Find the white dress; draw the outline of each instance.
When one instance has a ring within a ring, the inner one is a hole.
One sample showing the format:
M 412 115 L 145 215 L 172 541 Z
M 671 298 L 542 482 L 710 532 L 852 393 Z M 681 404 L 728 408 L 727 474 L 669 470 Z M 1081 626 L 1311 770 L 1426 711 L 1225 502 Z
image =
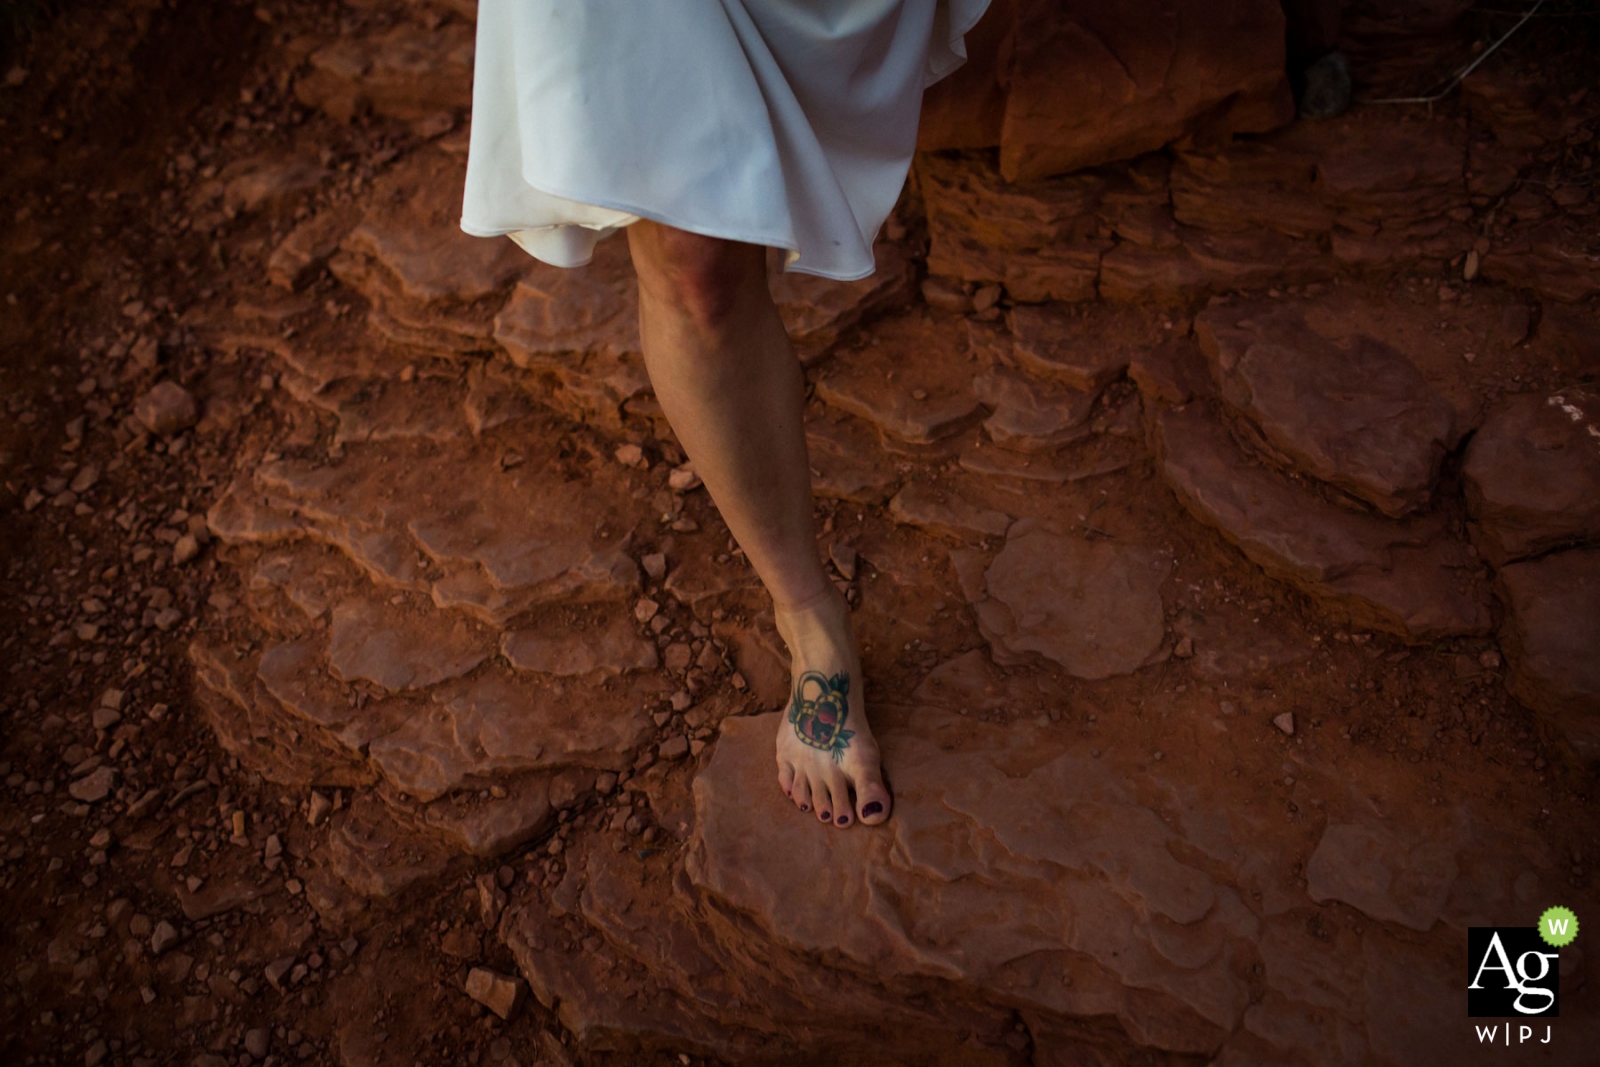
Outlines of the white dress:
M 839 279 L 857 279 L 873 272 L 873 239 L 898 198 L 913 154 L 923 89 L 965 61 L 964 35 L 985 11 L 987 0 L 479 0 L 473 110 L 461 228 L 477 236 L 509 235 L 536 258 L 562 267 L 587 264 L 598 240 L 643 217 L 700 234 L 788 249 L 789 269 Z

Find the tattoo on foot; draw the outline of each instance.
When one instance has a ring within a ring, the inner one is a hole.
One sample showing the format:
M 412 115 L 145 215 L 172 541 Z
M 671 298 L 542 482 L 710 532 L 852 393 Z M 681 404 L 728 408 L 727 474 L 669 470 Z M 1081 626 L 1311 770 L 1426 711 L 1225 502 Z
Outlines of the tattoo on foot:
M 827 677 L 816 671 L 806 671 L 800 678 L 796 686 L 788 718 L 800 740 L 809 746 L 829 752 L 834 762 L 839 762 L 854 732 L 843 728 L 848 715 L 849 675 L 843 672 Z

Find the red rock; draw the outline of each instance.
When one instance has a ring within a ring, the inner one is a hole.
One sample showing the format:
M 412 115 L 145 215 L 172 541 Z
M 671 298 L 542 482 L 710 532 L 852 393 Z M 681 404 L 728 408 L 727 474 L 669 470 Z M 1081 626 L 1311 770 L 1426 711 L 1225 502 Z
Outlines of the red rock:
M 306 534 L 338 548 L 382 585 L 429 591 L 439 606 L 462 608 L 497 626 L 528 609 L 554 600 L 623 600 L 638 590 L 638 568 L 620 547 L 598 536 L 573 538 L 573 529 L 594 530 L 602 509 L 612 507 L 613 492 L 592 481 L 572 482 L 545 474 L 543 464 L 555 462 L 556 441 L 530 438 L 527 464 L 502 471 L 494 454 L 487 455 L 464 444 L 454 451 L 408 441 L 393 442 L 384 453 L 350 454 L 336 468 L 296 461 L 270 463 L 256 472 L 256 498 L 278 512 L 302 517 L 296 525 L 273 519 L 266 534 L 234 528 L 243 537 Z M 424 580 L 419 565 L 419 549 L 435 562 L 437 578 Z M 576 516 L 592 514 L 586 525 Z
M 280 703 L 254 676 L 254 659 L 237 660 L 231 650 L 225 652 L 199 639 L 188 648 L 197 683 L 194 690 L 196 702 L 224 750 L 270 781 L 296 787 L 369 785 L 376 777 L 371 767 L 331 733 L 349 722 L 348 705 L 344 717 L 325 722 L 309 721 Z M 352 744 L 363 744 L 361 730 L 352 734 Z
M 1014 187 L 1003 181 L 989 162 L 978 159 L 949 159 L 925 155 L 917 164 L 928 213 L 930 238 L 929 273 L 972 282 L 1003 282 L 1015 299 L 1026 301 L 1058 300 L 1077 301 L 1092 300 L 1100 255 L 1110 243 L 1094 238 L 1094 212 L 1104 181 L 1098 177 L 1082 175 Z
M 1318 146 L 1315 184 L 1328 207 L 1385 231 L 1405 233 L 1410 226 L 1467 206 L 1465 184 L 1465 138 L 1454 124 L 1422 122 L 1364 114 L 1359 109 L 1331 122 L 1332 137 Z
M 526 991 L 526 984 L 519 978 L 508 977 L 481 967 L 473 967 L 469 973 L 466 981 L 465 990 L 468 995 L 491 1010 L 504 1021 L 513 1018 L 520 1006 Z
M 1307 326 L 1299 311 L 1289 306 L 1256 305 L 1210 307 L 1195 319 L 1195 332 L 1225 401 L 1258 426 L 1270 447 L 1307 474 L 1345 490 L 1394 517 L 1421 509 L 1430 502 L 1443 458 L 1456 439 L 1453 410 L 1405 356 L 1377 339 L 1360 334 L 1328 339 Z
M 1451 832 L 1425 833 L 1416 828 L 1402 829 L 1373 821 L 1359 824 L 1330 822 L 1306 865 L 1307 893 L 1317 903 L 1336 899 L 1357 908 L 1378 922 L 1393 922 L 1425 933 L 1438 921 L 1459 871 L 1455 856 L 1462 844 Z
M 931 444 L 960 432 L 982 417 L 983 408 L 971 390 L 971 367 L 967 360 L 965 330 L 952 329 L 947 321 L 915 312 L 883 320 L 874 326 L 871 342 L 835 356 L 815 385 L 818 398 L 833 407 L 871 422 L 882 435 L 913 444 Z M 915 360 L 906 360 L 906 352 L 918 353 Z
M 554 627 L 506 632 L 499 646 L 509 662 L 517 669 L 560 676 L 582 675 L 597 671 L 612 674 L 652 669 L 659 663 L 655 645 L 639 637 L 620 612 L 604 609 L 598 626 L 592 629 L 561 628 L 560 632 L 552 632 Z
M 890 497 L 900 477 L 883 452 L 876 434 L 864 423 L 844 413 L 824 409 L 806 421 L 808 457 L 813 477 L 813 493 L 818 496 L 868 505 L 880 504 Z
M 333 208 L 322 212 L 299 224 L 277 245 L 268 261 L 268 277 L 271 284 L 293 291 L 303 288 L 323 269 L 344 238 L 359 220 L 358 214 L 352 209 Z
M 1600 392 L 1582 386 L 1557 393 L 1540 393 L 1511 397 L 1489 414 L 1468 445 L 1462 467 L 1463 486 L 1482 551 L 1496 565 L 1568 545 L 1600 539 Z
M 737 625 L 730 622 L 717 622 L 712 631 L 732 650 L 739 673 L 746 678 L 757 705 L 764 708 L 780 707 L 789 702 L 791 681 L 790 660 L 786 649 L 776 633 L 768 626 Z
M 1308 658 L 1315 647 L 1294 639 L 1270 616 L 1260 614 L 1244 606 L 1215 604 L 1207 606 L 1204 612 L 1183 609 L 1172 622 L 1173 632 L 1191 643 L 1190 669 L 1197 677 L 1209 679 L 1246 678 L 1263 675 Z M 1290 733 L 1293 729 L 1292 712 L 1290 717 Z
M 1122 375 L 1127 366 L 1127 357 L 1101 333 L 1104 316 L 1075 314 L 1072 310 L 1058 307 L 1017 307 L 1010 313 L 1008 320 L 1012 336 L 1011 357 L 1019 368 L 1030 373 L 1094 395 Z
M 1513 286 L 1529 288 L 1544 296 L 1567 303 L 1577 303 L 1600 291 L 1600 256 L 1591 251 L 1592 218 L 1562 217 L 1515 230 L 1502 241 L 1497 241 L 1482 261 L 1481 274 L 1486 278 Z
M 469 352 L 492 348 L 494 314 L 518 278 L 533 262 L 513 242 L 474 238 L 460 231 L 459 218 L 464 171 L 460 160 L 439 150 L 425 149 L 415 153 L 376 181 L 363 220 L 341 240 L 341 251 L 329 260 L 329 269 L 347 285 L 362 292 L 372 304 L 371 323 L 378 332 L 397 342 L 448 352 Z
M 1185 302 L 1203 289 L 1206 281 L 1204 272 L 1186 249 L 1147 248 L 1124 242 L 1111 249 L 1102 257 L 1099 290 L 1101 297 L 1108 302 L 1126 304 L 1153 302 L 1175 303 Z
M 646 911 L 640 903 L 650 884 L 632 858 L 603 848 L 590 853 L 571 898 L 577 917 L 559 916 L 543 903 L 513 903 L 500 930 L 539 1000 L 554 1009 L 581 1049 L 607 1049 L 637 1058 L 653 1047 L 695 1047 L 730 1063 L 794 1061 L 825 1047 L 830 1057 L 872 1056 L 891 1040 L 897 1057 L 935 1062 L 959 1045 L 963 1062 L 979 1067 L 1005 1067 L 1015 1056 L 1005 1039 L 1015 1036 L 1014 1019 L 994 1008 L 895 996 L 866 975 L 822 967 L 768 943 L 755 966 L 737 925 L 685 894 L 673 893 Z M 580 953 L 548 951 L 574 920 L 590 932 Z
M 1055 454 L 1038 454 L 1018 453 L 1003 448 L 986 446 L 980 441 L 962 451 L 958 459 L 961 468 L 970 473 L 983 476 L 1060 485 L 1113 473 L 1127 468 L 1135 460 L 1135 450 L 1124 442 L 1097 436 L 1084 446 L 1075 446 L 1071 451 Z
M 414 797 L 429 801 L 464 786 L 471 779 L 576 765 L 617 770 L 631 763 L 634 751 L 646 741 L 651 725 L 634 695 L 591 691 L 581 702 L 569 698 L 562 686 L 490 669 L 469 678 L 446 683 L 432 693 L 429 706 L 419 708 L 366 746 L 370 760 L 389 782 Z
M 1501 643 L 1508 653 L 1512 669 L 1509 688 L 1520 701 L 1549 718 L 1584 762 L 1600 756 L 1600 659 L 1595 653 L 1600 646 L 1600 550 L 1586 548 L 1551 554 L 1535 560 L 1510 564 L 1497 573 L 1498 586 L 1509 613 L 1501 629 Z
M 1196 345 L 1186 337 L 1142 348 L 1132 355 L 1128 368 L 1128 376 L 1138 387 L 1148 407 L 1157 404 L 1182 405 L 1197 396 L 1212 395 L 1215 390 L 1203 357 Z
M 437 611 L 397 610 L 391 602 L 364 597 L 348 599 L 333 608 L 329 633 L 329 663 L 334 675 L 347 682 L 360 677 L 391 691 L 426 688 L 467 674 L 493 652 L 490 637 L 464 621 Z
M 622 243 L 603 242 L 589 266 L 567 270 L 538 264 L 525 275 L 494 322 L 494 337 L 518 368 L 532 372 L 540 399 L 577 418 L 618 424 L 624 406 L 649 396 L 651 386 L 640 355 L 636 284 Z
M 897 245 L 881 241 L 875 248 L 876 271 L 868 278 L 851 282 L 841 282 L 810 275 L 786 272 L 781 269 L 782 254 L 776 251 L 771 255 L 770 289 L 786 329 L 805 363 L 813 361 L 831 348 L 845 331 L 868 319 L 910 301 L 916 276 L 910 255 Z
M 1395 633 L 1415 641 L 1486 632 L 1490 624 L 1486 587 L 1465 544 L 1449 539 L 1436 516 L 1402 522 L 1359 513 L 1331 504 L 1280 475 L 1251 463 L 1229 437 L 1225 428 L 1198 403 L 1181 410 L 1163 409 L 1154 419 L 1164 475 L 1181 502 L 1200 520 L 1217 528 L 1271 576 L 1288 581 L 1361 624 Z
M 1054 452 L 1064 445 L 1090 435 L 1089 423 L 1097 393 L 1067 387 L 1051 382 L 1038 382 L 1008 367 L 997 366 L 973 379 L 973 393 L 993 411 L 982 423 L 995 445 L 1023 452 Z
M 452 854 L 431 833 L 419 833 L 415 827 L 397 820 L 394 814 L 380 802 L 368 796 L 358 796 L 350 807 L 333 816 L 327 844 L 327 856 L 331 871 L 351 889 L 362 896 L 375 899 L 392 899 L 414 884 L 439 877 L 449 866 Z
M 347 121 L 368 108 L 380 115 L 405 121 L 429 118 L 442 110 L 469 106 L 473 53 L 473 27 L 463 23 L 448 23 L 430 30 L 411 22 L 403 22 L 382 34 L 365 38 L 345 37 L 310 53 L 308 70 L 295 80 L 295 96 L 307 106 L 322 109 L 336 120 Z
M 499 858 L 551 829 L 556 820 L 556 808 L 551 804 L 552 777 L 548 774 L 526 774 L 497 780 L 508 796 L 459 804 L 450 796 L 421 806 L 420 823 L 449 846 L 461 852 L 487 859 Z M 562 770 L 556 777 L 569 773 Z
M 1005 107 L 1005 91 L 1002 86 L 1006 58 L 1015 29 L 1017 0 L 992 0 L 979 22 L 965 36 L 967 62 L 924 93 L 917 142 L 918 151 L 988 148 L 998 145 Z
M 1178 223 L 1210 232 L 1243 233 L 1268 228 L 1292 237 L 1309 238 L 1331 231 L 1335 212 L 1321 200 L 1314 186 L 1317 158 L 1316 141 L 1304 127 L 1298 127 L 1255 141 L 1232 144 L 1215 154 L 1181 153 L 1171 171 L 1172 213 Z
M 1296 241 L 1270 230 L 1233 234 L 1212 234 L 1183 227 L 1179 231 L 1183 245 L 1210 290 L 1254 289 L 1277 285 L 1294 285 L 1331 278 L 1333 266 L 1317 244 L 1311 241 Z
M 1008 653 L 1011 661 L 1035 652 L 1059 664 L 1075 678 L 1098 679 L 1131 673 L 1161 657 L 1165 628 L 1160 588 L 1172 566 L 1171 557 L 1159 550 L 1058 536 L 1021 522 L 981 576 L 982 597 L 974 577 L 962 582 L 969 598 L 977 601 L 979 627 L 996 651 L 997 660 Z
M 101 766 L 70 784 L 67 791 L 72 798 L 84 803 L 98 803 L 110 795 L 118 780 L 118 772 L 115 767 Z
M 1003 536 L 1012 521 L 1011 516 L 964 500 L 956 492 L 934 487 L 918 480 L 904 486 L 889 503 L 889 513 L 896 521 L 920 527 L 941 535 L 958 539 Z
M 265 208 L 281 208 L 311 193 L 329 176 L 329 171 L 306 160 L 269 156 L 239 161 L 223 171 L 218 179 L 226 182 L 223 198 L 225 207 L 231 211 L 244 213 L 255 212 Z
M 1062 1020 L 1088 1015 L 1115 1015 L 1133 1043 L 1210 1054 L 1234 1028 L 1250 999 L 1242 981 L 1228 971 L 1229 946 L 1252 942 L 1257 922 L 1213 876 L 1179 859 L 1181 838 L 1109 768 L 1062 745 L 1034 724 L 1014 722 L 1002 732 L 937 711 L 919 710 L 910 729 L 882 735 L 885 768 L 897 791 L 894 819 L 868 833 L 797 824 L 789 834 L 771 834 L 786 798 L 757 778 L 769 774 L 772 715 L 728 719 L 708 765 L 695 780 L 695 826 L 686 867 L 694 888 L 756 925 L 759 938 L 805 958 L 837 960 L 843 973 L 869 973 L 889 983 L 937 973 L 947 985 L 946 1004 L 1005 1002 L 1021 988 L 1040 1015 Z M 1210 946 L 1192 954 L 1158 950 L 1159 931 L 1184 931 L 1181 943 Z M 982 742 L 968 747 L 955 739 L 978 728 Z M 1072 968 L 1061 967 L 1061 951 L 1071 952 Z M 1068 914 L 1095 921 L 1061 921 Z
M 1294 113 L 1284 73 L 1284 34 L 1281 8 L 1265 0 L 1236 0 L 1222 5 L 1193 2 L 1163 5 L 1149 2 L 1111 6 L 1050 0 L 1022 0 L 1012 50 L 1008 91 L 1000 144 L 1000 169 L 1010 181 L 1061 173 L 1151 151 L 1195 133 L 1219 139 L 1235 132 L 1259 132 L 1290 121 Z
M 198 407 L 193 396 L 177 383 L 169 380 L 158 383 L 137 399 L 134 406 L 134 418 L 152 433 L 164 436 L 170 436 L 194 425 L 198 420 Z

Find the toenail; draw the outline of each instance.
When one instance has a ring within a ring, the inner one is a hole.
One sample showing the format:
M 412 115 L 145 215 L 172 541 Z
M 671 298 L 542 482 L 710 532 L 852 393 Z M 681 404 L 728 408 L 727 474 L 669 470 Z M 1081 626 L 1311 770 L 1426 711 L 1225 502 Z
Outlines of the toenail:
M 863 816 L 869 816 L 876 815 L 882 811 L 882 803 L 874 801 L 867 804 L 863 807 Z
M 842 815 L 836 820 L 839 826 L 847 826 L 850 820 L 848 816 Z
M 801 804 L 799 810 L 803 812 L 808 812 L 810 809 L 808 804 Z
M 830 813 L 826 812 L 820 813 L 820 818 L 825 821 L 830 819 Z

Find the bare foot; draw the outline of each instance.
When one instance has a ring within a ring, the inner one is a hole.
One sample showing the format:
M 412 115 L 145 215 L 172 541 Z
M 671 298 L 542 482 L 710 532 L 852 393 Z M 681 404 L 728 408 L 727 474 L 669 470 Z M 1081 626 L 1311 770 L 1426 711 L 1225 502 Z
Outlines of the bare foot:
M 891 799 L 881 777 L 879 749 L 865 717 L 860 665 L 847 605 L 831 586 L 826 595 L 793 611 L 776 613 L 777 627 L 791 653 L 793 687 L 791 702 L 778 729 L 776 753 L 780 786 L 802 812 L 813 811 L 820 820 L 844 828 L 857 820 L 873 826 L 889 818 Z

